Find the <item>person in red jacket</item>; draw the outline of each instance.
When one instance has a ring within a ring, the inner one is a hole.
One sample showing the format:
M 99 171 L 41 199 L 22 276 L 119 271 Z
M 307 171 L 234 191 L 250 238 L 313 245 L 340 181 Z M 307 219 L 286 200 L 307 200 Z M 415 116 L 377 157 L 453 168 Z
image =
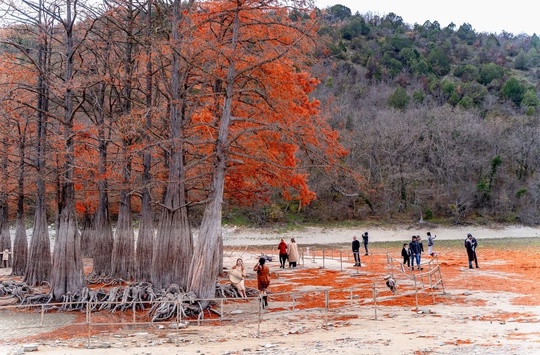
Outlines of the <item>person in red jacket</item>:
M 281 239 L 281 241 L 278 246 L 280 263 L 280 268 L 285 268 L 285 266 L 287 259 L 287 245 L 284 241 L 284 239 Z
M 268 306 L 268 302 L 267 289 L 270 285 L 270 281 L 269 277 L 270 271 L 269 266 L 265 265 L 266 259 L 261 257 L 258 263 L 254 266 L 253 270 L 257 272 L 257 282 L 260 298 L 261 303 L 261 308 L 264 308 Z

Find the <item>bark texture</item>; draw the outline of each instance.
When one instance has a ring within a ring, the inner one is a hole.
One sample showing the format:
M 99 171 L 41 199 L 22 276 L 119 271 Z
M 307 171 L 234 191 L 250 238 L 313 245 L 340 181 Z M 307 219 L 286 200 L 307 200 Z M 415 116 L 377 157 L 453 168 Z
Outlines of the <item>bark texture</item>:
M 16 221 L 16 225 L 15 236 L 13 246 L 13 252 L 12 275 L 19 276 L 24 275 L 27 266 L 28 250 L 28 243 L 26 231 L 23 218 L 18 216 Z
M 228 67 L 225 96 L 219 124 L 219 130 L 215 148 L 214 171 L 210 193 L 201 224 L 200 233 L 195 247 L 193 260 L 190 269 L 190 283 L 189 290 L 194 292 L 201 298 L 210 298 L 214 296 L 215 282 L 220 271 L 221 259 L 222 231 L 221 227 L 223 196 L 225 179 L 227 143 L 232 116 L 232 100 L 235 92 L 234 88 L 236 72 L 235 67 L 236 63 L 234 59 L 230 59 Z M 240 24 L 238 8 L 234 16 L 234 21 L 231 27 L 232 35 L 231 47 L 233 54 L 236 49 Z M 209 302 L 204 302 L 202 306 L 206 306 Z M 238 6 L 242 6 L 239 1 Z
M 191 231 L 188 220 L 186 208 L 179 208 L 175 210 L 171 209 L 163 209 L 157 228 L 156 241 L 154 246 L 151 278 L 154 285 L 159 288 L 165 288 L 174 283 L 178 285 L 185 290 L 187 288 L 189 267 L 193 251 L 193 244 Z
M 152 118 L 153 110 L 152 105 L 153 79 L 152 59 L 152 47 L 151 43 L 152 33 L 152 16 L 153 0 L 147 1 L 147 19 L 146 34 L 148 42 L 145 48 L 146 54 L 148 58 L 145 77 L 146 82 L 145 103 L 147 111 L 145 125 L 145 129 L 143 133 L 143 139 L 147 146 L 142 154 L 143 168 L 141 179 L 143 185 L 141 203 L 141 215 L 139 223 L 139 229 L 136 248 L 136 280 L 142 282 L 151 280 L 152 259 L 155 234 L 151 205 L 152 201 L 149 187 L 152 181 L 151 171 L 152 159 L 150 147 L 152 143 L 148 133 L 152 128 Z
M 107 192 L 103 190 L 99 186 L 100 192 L 100 200 L 98 208 L 95 215 L 93 235 L 93 274 L 104 276 L 109 276 L 111 272 L 111 264 L 113 245 L 113 233 L 107 205 L 108 203 Z M 101 182 L 97 185 L 101 186 Z
M 69 293 L 73 295 L 81 292 L 83 288 L 84 284 L 83 266 L 80 249 L 80 235 L 78 231 L 74 208 L 64 208 L 61 213 L 59 219 L 59 224 L 58 235 L 54 245 L 52 273 L 50 282 L 52 295 L 55 300 L 61 300 L 63 296 Z
M 155 234 L 150 202 L 150 194 L 147 188 L 143 189 L 141 218 L 139 224 L 139 230 L 137 239 L 136 256 L 136 281 L 151 281 L 152 260 Z
M 134 268 L 135 262 L 134 258 L 135 254 L 134 245 L 134 234 L 132 221 L 131 204 L 131 196 L 124 191 L 121 194 L 121 198 L 119 218 L 116 230 L 112 255 L 111 276 L 115 278 L 126 280 L 131 280 L 134 276 Z
M 184 114 L 185 103 L 182 95 L 186 80 L 186 72 L 181 70 L 181 59 L 179 55 L 181 45 L 180 30 L 182 19 L 182 11 L 189 11 L 195 1 L 189 0 L 183 10 L 181 1 L 175 0 L 172 9 L 173 14 L 172 19 L 171 46 L 176 49 L 172 51 L 171 79 L 171 100 L 169 118 L 169 126 L 172 144 L 169 146 L 170 154 L 169 179 L 158 226 L 154 248 L 152 271 L 152 281 L 156 287 L 168 287 L 171 283 L 175 283 L 186 290 L 188 283 L 189 271 L 193 250 L 193 240 L 189 223 L 185 187 L 184 146 L 183 126 L 185 119 Z
M 45 281 L 49 281 L 51 269 L 51 255 L 50 238 L 48 232 L 48 228 L 45 211 L 45 205 L 41 198 L 40 187 L 39 189 L 40 184 L 38 182 L 38 199 L 36 207 L 32 237 L 29 250 L 27 266 L 25 278 L 25 282 L 31 286 L 36 286 L 40 285 Z
M 81 253 L 83 257 L 92 257 L 93 251 L 92 239 L 94 238 L 93 228 L 92 217 L 89 213 L 85 212 L 83 219 L 81 233 Z
M 74 95 L 74 55 L 75 51 L 74 36 L 75 15 L 77 11 L 77 1 L 66 0 L 65 19 L 62 23 L 65 33 L 65 51 L 66 55 L 65 66 L 65 77 L 66 85 L 63 92 L 64 98 L 64 115 L 62 124 L 65 153 L 63 159 L 63 171 L 59 204 L 58 229 L 57 238 L 55 242 L 53 256 L 53 265 L 51 277 L 51 292 L 54 299 L 59 300 L 68 293 L 72 294 L 80 294 L 84 285 L 84 279 L 80 240 L 80 235 L 77 228 L 75 202 L 74 171 L 76 164 L 75 158 L 74 129 L 75 104 Z

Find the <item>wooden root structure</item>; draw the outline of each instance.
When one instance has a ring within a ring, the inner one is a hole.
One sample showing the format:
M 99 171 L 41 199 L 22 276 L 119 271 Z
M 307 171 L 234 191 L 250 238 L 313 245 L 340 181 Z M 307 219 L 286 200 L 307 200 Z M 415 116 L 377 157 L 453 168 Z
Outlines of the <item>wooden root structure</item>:
M 161 290 L 156 289 L 150 283 L 144 282 L 121 285 L 124 280 L 108 280 L 105 285 L 113 285 L 106 289 L 101 288 L 96 290 L 86 287 L 79 293 L 66 293 L 60 302 L 53 300 L 52 294 L 33 289 L 25 283 L 10 280 L 0 282 L 0 296 L 9 296 L 16 297 L 20 305 L 31 305 L 44 304 L 46 311 L 84 311 L 88 308 L 94 312 L 100 311 L 121 312 L 130 310 L 135 311 L 147 311 L 146 316 L 153 322 L 165 321 L 179 317 L 186 318 L 195 317 L 199 319 L 204 318 L 204 310 L 218 314 L 212 307 L 213 302 L 201 302 L 193 292 L 185 292 L 182 288 L 175 284 L 170 285 L 167 289 Z M 240 298 L 238 291 L 232 284 L 222 284 L 216 283 L 215 298 Z M 247 297 L 258 297 L 258 289 L 246 288 Z M 89 280 L 93 283 L 97 281 L 103 284 L 99 278 Z

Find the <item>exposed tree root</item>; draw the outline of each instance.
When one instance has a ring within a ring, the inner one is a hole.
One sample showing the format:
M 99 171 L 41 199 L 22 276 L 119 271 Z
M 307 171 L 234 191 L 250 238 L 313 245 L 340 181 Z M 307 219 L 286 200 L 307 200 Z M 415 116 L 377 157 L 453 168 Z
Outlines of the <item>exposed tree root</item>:
M 0 296 L 11 296 L 16 297 L 21 305 L 30 305 L 41 304 L 52 305 L 45 310 L 56 309 L 62 311 L 85 311 L 88 307 L 90 311 L 101 311 L 122 312 L 129 310 L 148 310 L 147 315 L 154 322 L 169 320 L 179 317 L 184 318 L 191 317 L 204 318 L 204 311 L 220 313 L 211 308 L 213 301 L 205 310 L 194 292 L 185 292 L 182 288 L 175 284 L 170 285 L 166 290 L 155 289 L 152 284 L 144 282 L 131 284 L 123 286 L 116 286 L 124 281 L 100 277 L 96 277 L 91 280 L 113 286 L 107 289 L 94 290 L 85 286 L 80 293 L 73 294 L 69 292 L 62 296 L 61 302 L 55 302 L 51 293 L 44 293 L 30 287 L 24 282 L 6 281 L 0 282 Z M 222 284 L 216 283 L 215 298 L 241 298 L 237 289 L 231 284 Z M 246 288 L 247 297 L 254 297 L 258 296 L 258 290 L 251 288 Z

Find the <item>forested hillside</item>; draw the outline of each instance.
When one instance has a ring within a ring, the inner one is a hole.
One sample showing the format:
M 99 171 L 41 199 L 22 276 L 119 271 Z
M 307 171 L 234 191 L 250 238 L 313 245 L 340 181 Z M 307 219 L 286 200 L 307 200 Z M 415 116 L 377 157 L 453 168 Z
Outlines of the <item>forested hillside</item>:
M 342 144 L 349 152 L 342 165 L 339 177 L 320 174 L 318 169 L 312 169 L 311 182 L 319 199 L 303 210 L 305 214 L 318 219 L 334 220 L 375 218 L 389 221 L 399 219 L 410 221 L 436 219 L 458 223 L 485 221 L 520 222 L 534 224 L 540 222 L 538 200 L 540 196 L 540 161 L 538 80 L 540 76 L 540 39 L 536 34 L 515 36 L 509 33 L 477 33 L 469 24 L 453 25 L 443 28 L 436 22 L 412 25 L 405 24 L 398 14 L 391 13 L 384 17 L 351 13 L 350 9 L 337 5 L 320 11 L 320 46 L 313 72 L 321 81 L 315 95 L 321 102 L 322 111 L 340 134 Z

